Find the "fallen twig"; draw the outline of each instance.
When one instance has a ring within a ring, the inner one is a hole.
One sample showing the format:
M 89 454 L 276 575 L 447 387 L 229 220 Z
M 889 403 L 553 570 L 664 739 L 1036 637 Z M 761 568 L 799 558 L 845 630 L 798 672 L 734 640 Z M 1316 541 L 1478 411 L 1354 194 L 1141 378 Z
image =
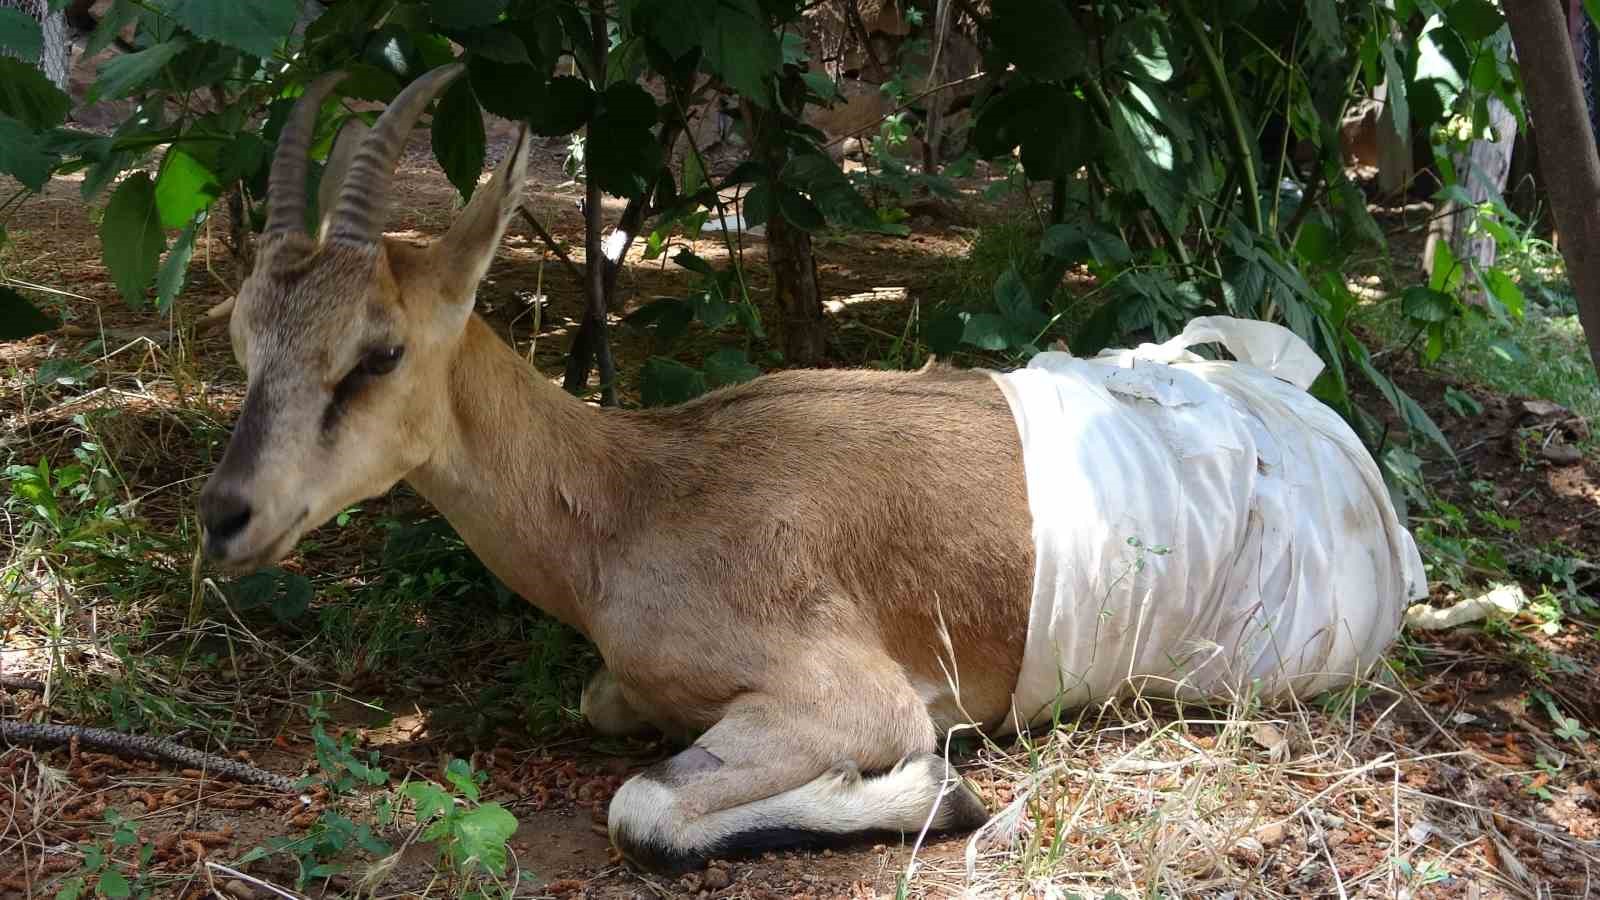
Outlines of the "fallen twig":
M 0 743 L 23 745 L 65 745 L 76 739 L 80 744 L 126 756 L 155 759 L 205 771 L 218 776 L 261 785 L 288 793 L 298 791 L 294 779 L 258 768 L 252 765 L 195 749 L 164 739 L 125 734 L 104 729 L 66 724 L 37 724 L 0 720 Z
M 583 283 L 585 277 L 583 269 L 578 266 L 538 219 L 537 219 L 525 201 L 518 210 L 522 217 L 569 271 L 576 281 Z
M 0 688 L 7 690 L 24 690 L 42 693 L 45 689 L 45 683 L 40 680 L 24 676 L 0 674 Z

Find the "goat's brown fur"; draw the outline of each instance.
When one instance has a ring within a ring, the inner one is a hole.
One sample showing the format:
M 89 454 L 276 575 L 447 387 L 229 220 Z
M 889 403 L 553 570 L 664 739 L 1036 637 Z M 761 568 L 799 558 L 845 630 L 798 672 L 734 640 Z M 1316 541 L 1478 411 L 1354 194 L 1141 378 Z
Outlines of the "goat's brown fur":
M 323 228 L 324 241 L 296 232 L 272 236 L 235 305 L 230 330 L 250 388 L 233 441 L 200 500 L 208 553 L 233 568 L 268 564 L 287 553 L 299 536 L 349 504 L 406 480 L 441 511 L 491 570 L 524 597 L 591 637 L 607 664 L 584 698 L 598 724 L 622 732 L 638 719 L 695 743 L 670 765 L 636 777 L 617 795 L 611 814 L 612 837 L 632 858 L 661 867 L 805 835 L 975 825 L 983 809 L 964 787 L 940 799 L 946 767 L 931 756 L 944 729 L 965 721 L 998 724 L 1006 718 L 1024 643 L 1033 569 L 1031 525 L 1017 430 L 1006 400 L 987 374 L 931 364 L 916 372 L 789 371 L 723 389 L 677 407 L 645 411 L 596 410 L 547 382 L 471 311 L 473 295 L 520 195 L 528 148 L 526 133 L 443 239 L 423 247 L 387 238 L 361 244 Z M 326 178 L 339 185 L 360 141 L 393 140 L 394 127 L 341 135 Z M 404 348 L 391 372 L 363 375 L 374 348 Z

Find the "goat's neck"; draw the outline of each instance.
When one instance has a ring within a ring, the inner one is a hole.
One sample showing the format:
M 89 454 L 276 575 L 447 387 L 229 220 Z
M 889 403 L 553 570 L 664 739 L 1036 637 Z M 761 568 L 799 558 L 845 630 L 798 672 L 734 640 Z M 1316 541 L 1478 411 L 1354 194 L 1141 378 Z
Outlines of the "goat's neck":
M 603 538 L 615 537 L 629 517 L 628 508 L 649 491 L 640 444 L 625 417 L 602 414 L 543 378 L 474 315 L 461 342 L 450 373 L 448 414 L 431 459 L 406 480 L 444 515 L 470 547 L 507 586 L 552 615 L 587 633 L 594 611 L 599 561 L 595 555 Z

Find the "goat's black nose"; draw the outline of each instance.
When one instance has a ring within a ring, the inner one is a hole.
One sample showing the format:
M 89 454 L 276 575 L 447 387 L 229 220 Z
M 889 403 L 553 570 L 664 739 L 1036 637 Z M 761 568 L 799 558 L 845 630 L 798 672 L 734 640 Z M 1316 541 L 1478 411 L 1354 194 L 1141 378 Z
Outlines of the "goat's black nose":
M 246 499 L 228 490 L 208 490 L 202 492 L 200 499 L 200 517 L 206 533 L 206 549 L 215 556 L 223 545 L 247 527 L 252 515 L 252 508 Z

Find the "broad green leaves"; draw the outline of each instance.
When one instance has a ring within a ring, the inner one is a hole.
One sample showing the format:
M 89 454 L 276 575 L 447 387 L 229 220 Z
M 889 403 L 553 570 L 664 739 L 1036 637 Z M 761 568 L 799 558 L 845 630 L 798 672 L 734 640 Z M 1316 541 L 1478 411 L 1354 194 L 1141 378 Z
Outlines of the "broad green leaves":
M 782 64 L 781 46 L 758 0 L 637 0 L 627 16 L 634 32 L 647 34 L 675 60 L 697 50 L 703 55 L 703 65 L 729 86 L 761 107 L 769 105 L 768 80 Z
M 1484 40 L 1497 32 L 1506 23 L 1498 5 L 1488 0 L 1457 0 L 1446 10 L 1446 18 L 1451 27 L 1466 40 L 1475 42 Z
M 1002 63 L 1011 62 L 1023 76 L 1044 80 L 1061 80 L 1071 78 L 1080 72 L 1088 55 L 1088 43 L 1084 30 L 1073 17 L 1069 4 L 1063 0 L 994 0 L 989 28 L 994 50 Z
M 12 176 L 30 190 L 42 191 L 57 157 L 46 149 L 44 139 L 22 123 L 8 116 L 0 115 L 0 173 Z
M 191 221 L 196 214 L 210 206 L 219 194 L 221 187 L 214 174 L 192 155 L 176 145 L 167 152 L 156 181 L 155 196 L 162 226 L 169 229 L 180 228 Z
M 600 99 L 599 110 L 590 123 L 585 148 L 584 162 L 586 174 L 608 193 L 629 198 L 642 195 L 662 165 L 661 150 L 650 130 L 657 120 L 655 100 L 637 84 L 617 83 L 608 87 Z
M 157 295 L 156 302 L 158 311 L 165 313 L 170 310 L 177 295 L 182 289 L 186 277 L 188 265 L 193 253 L 196 230 L 196 225 L 192 223 L 182 231 L 164 260 L 157 275 Z
M 486 156 L 486 142 L 484 124 L 470 81 L 458 78 L 446 91 L 440 100 L 432 121 L 431 138 L 433 152 L 451 182 L 460 193 L 464 201 L 470 199 L 483 169 Z
M 161 73 L 175 57 L 189 46 L 189 42 L 182 37 L 160 43 L 140 51 L 115 56 L 101 66 L 96 80 L 90 89 L 88 97 L 89 102 L 126 97 L 143 91 L 153 79 Z
M 230 599 L 240 612 L 255 612 L 266 609 L 280 623 L 287 624 L 305 614 L 309 609 L 315 593 L 312 583 L 304 576 L 277 568 L 271 568 L 242 577 L 230 583 L 227 589 Z M 342 760 L 341 765 L 372 783 L 380 783 L 371 779 L 356 760 Z M 319 755 L 331 755 L 332 741 L 325 737 L 317 742 Z M 333 771 L 335 767 L 329 766 L 328 771 Z
M 509 0 L 429 0 L 428 5 L 429 17 L 436 23 L 448 28 L 461 28 L 493 24 L 505 10 Z
M 429 825 L 420 836 L 423 841 L 440 843 L 440 852 L 458 872 L 480 867 L 495 875 L 503 872 L 507 864 L 506 844 L 516 831 L 517 821 L 512 814 L 496 803 L 478 803 L 480 792 L 473 773 L 464 760 L 454 759 L 446 766 L 445 777 L 473 807 L 464 811 L 457 807 L 455 798 L 434 783 L 423 781 L 407 783 L 401 793 L 413 802 L 417 821 Z
M 0 341 L 19 340 L 54 329 L 58 323 L 41 312 L 14 290 L 5 286 L 0 286 Z
M 976 149 L 986 157 L 1002 156 L 1019 147 L 1024 168 L 1030 180 L 1048 180 L 1069 175 L 1090 159 L 1098 150 L 1096 128 L 1086 102 L 1057 84 L 1037 83 L 1013 87 L 984 105 L 974 129 L 973 139 Z
M 0 114 L 17 120 L 30 128 L 40 130 L 56 127 L 64 121 L 70 105 L 70 98 L 58 89 L 34 66 L 0 54 Z
M 140 172 L 126 178 L 113 194 L 105 212 L 100 229 L 104 259 L 119 293 L 130 306 L 140 307 L 144 305 L 146 290 L 156 273 L 159 258 L 165 242 L 158 211 L 155 186 L 146 173 Z
M 4 6 L 0 11 L 0 50 L 7 51 L 23 60 L 38 60 L 43 47 L 42 30 L 37 20 L 21 10 Z
M 255 56 L 269 58 L 291 32 L 300 8 L 300 0 L 250 0 L 246 2 L 219 2 L 215 0 L 170 0 L 167 10 L 178 23 L 198 37 L 243 50 Z

